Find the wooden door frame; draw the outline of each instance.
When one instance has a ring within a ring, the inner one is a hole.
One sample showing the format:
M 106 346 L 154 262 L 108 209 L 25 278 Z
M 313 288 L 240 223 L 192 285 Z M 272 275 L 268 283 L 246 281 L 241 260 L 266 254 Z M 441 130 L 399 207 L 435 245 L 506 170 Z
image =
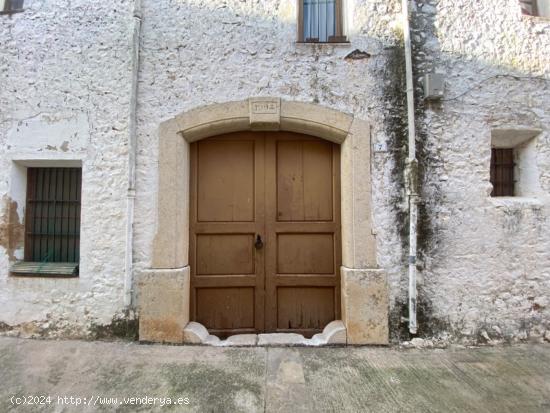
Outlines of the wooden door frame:
M 190 187 L 189 144 L 198 140 L 226 133 L 241 131 L 289 131 L 321 138 L 341 145 L 341 226 L 342 230 L 341 305 L 342 318 L 347 330 L 347 342 L 351 344 L 388 344 L 388 318 L 389 294 L 385 272 L 377 267 L 376 242 L 372 226 L 371 185 L 371 129 L 369 123 L 351 115 L 315 104 L 287 101 L 271 97 L 262 97 L 206 106 L 185 112 L 162 123 L 159 129 L 157 210 L 156 235 L 153 241 L 151 269 L 144 272 L 138 280 L 140 319 L 140 339 L 155 341 L 175 341 L 182 340 L 177 330 L 184 327 L 189 321 L 190 294 L 189 289 L 189 204 Z M 164 278 L 170 291 L 164 293 L 158 287 Z M 163 332 L 167 319 L 171 321 Z M 170 306 L 164 303 L 170 297 Z

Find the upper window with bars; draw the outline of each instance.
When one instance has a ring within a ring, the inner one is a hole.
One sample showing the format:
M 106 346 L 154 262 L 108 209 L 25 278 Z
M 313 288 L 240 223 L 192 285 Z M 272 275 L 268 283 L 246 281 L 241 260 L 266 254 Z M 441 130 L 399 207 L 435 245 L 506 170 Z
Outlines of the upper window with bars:
M 347 42 L 347 38 L 343 35 L 343 25 L 342 0 L 299 0 L 298 21 L 298 41 L 309 43 L 336 43 Z
M 11 14 L 21 12 L 23 11 L 23 8 L 24 0 L 0 0 L 0 14 Z
M 544 17 L 550 18 L 550 0 L 519 0 L 521 7 L 522 13 L 525 15 Z

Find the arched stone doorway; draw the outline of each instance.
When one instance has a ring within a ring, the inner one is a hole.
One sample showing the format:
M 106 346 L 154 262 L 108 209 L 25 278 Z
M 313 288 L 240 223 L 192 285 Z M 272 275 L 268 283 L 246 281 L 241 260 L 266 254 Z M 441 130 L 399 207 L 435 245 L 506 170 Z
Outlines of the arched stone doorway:
M 189 218 L 190 180 L 190 144 L 199 140 L 233 132 L 246 131 L 286 131 L 317 137 L 340 145 L 341 161 L 340 175 L 341 187 L 341 316 L 345 326 L 348 344 L 384 344 L 388 342 L 388 290 L 385 273 L 378 268 L 376 261 L 376 241 L 372 230 L 370 165 L 371 159 L 370 124 L 348 114 L 313 104 L 283 101 L 277 98 L 262 97 L 201 107 L 181 114 L 161 124 L 159 131 L 159 156 L 158 215 L 156 236 L 153 244 L 152 269 L 140 275 L 138 283 L 138 301 L 140 316 L 140 340 L 151 341 L 183 342 L 183 328 L 190 320 Z

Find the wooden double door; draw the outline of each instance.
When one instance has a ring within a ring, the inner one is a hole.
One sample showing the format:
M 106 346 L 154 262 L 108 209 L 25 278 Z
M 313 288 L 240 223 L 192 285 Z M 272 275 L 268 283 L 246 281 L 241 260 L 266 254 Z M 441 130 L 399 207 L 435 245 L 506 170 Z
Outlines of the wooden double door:
M 282 132 L 240 132 L 202 140 L 191 145 L 190 257 L 191 273 L 191 318 L 205 325 L 211 333 L 221 337 L 242 333 L 279 332 L 295 332 L 310 336 L 322 330 L 327 323 L 340 317 L 340 279 L 339 272 L 341 261 L 340 208 L 340 149 L 338 145 L 305 135 Z

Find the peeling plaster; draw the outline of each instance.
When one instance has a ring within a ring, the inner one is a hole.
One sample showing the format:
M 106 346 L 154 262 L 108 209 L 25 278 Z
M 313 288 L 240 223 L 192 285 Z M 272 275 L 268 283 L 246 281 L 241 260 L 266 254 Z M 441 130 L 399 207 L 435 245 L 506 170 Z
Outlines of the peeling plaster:
M 16 260 L 15 253 L 16 250 L 23 248 L 25 229 L 24 224 L 22 219 L 20 220 L 17 210 L 17 203 L 5 195 L 2 197 L 0 217 L 0 247 L 3 247 L 11 262 L 12 261 Z

